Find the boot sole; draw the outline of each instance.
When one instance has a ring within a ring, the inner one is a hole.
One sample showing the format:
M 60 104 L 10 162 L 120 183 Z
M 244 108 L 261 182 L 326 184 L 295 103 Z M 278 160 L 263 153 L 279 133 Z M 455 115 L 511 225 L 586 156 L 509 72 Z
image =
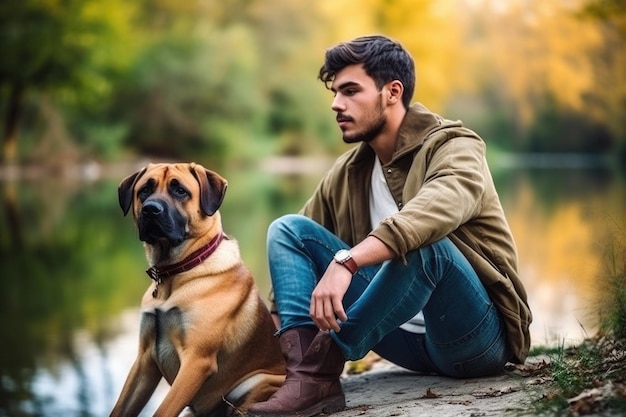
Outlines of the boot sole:
M 312 417 L 322 413 L 327 414 L 332 414 L 344 410 L 346 405 L 345 400 L 345 395 L 340 395 L 328 398 L 327 398 L 304 410 L 281 413 L 256 413 L 252 412 L 247 414 L 247 417 Z

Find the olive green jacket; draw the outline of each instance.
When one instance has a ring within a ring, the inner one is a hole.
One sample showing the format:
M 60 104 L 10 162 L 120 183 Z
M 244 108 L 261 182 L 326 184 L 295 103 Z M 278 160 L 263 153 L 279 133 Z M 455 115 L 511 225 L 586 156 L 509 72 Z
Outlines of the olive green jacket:
M 532 319 L 524 287 L 518 275 L 516 247 L 497 194 L 485 157 L 485 143 L 476 133 L 462 126 L 461 122 L 447 121 L 418 104 L 414 104 L 408 111 L 399 130 L 397 147 L 391 161 L 383 167 L 389 188 L 400 211 L 382 221 L 375 229 L 371 230 L 369 210 L 370 183 L 375 154 L 369 145 L 363 143 L 340 156 L 319 184 L 317 189 L 300 212 L 317 221 L 353 247 L 369 235 L 375 236 L 387 245 L 401 258 L 408 252 L 448 236 L 472 264 L 504 319 L 510 349 L 516 361 L 523 362 L 527 356 L 530 344 L 529 325 Z

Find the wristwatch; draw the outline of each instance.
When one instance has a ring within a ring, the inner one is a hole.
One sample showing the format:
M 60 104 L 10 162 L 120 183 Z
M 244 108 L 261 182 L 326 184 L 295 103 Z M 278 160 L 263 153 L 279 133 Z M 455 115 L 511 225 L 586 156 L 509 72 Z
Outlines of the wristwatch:
M 342 265 L 347 269 L 354 275 L 358 271 L 358 266 L 352 256 L 349 250 L 343 249 L 337 251 L 334 257 L 334 261 Z

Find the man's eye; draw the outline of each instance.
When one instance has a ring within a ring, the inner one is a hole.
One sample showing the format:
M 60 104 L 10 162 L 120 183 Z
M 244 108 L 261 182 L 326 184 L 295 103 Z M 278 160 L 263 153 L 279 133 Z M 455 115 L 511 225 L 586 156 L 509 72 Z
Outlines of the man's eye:
M 357 90 L 355 89 L 348 89 L 346 90 L 345 90 L 344 94 L 347 96 L 352 96 L 356 94 L 357 92 Z

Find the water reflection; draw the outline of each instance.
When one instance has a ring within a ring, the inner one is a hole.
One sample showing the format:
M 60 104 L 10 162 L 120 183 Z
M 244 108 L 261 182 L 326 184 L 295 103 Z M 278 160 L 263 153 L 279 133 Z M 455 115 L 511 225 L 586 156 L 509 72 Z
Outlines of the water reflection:
M 598 300 L 597 283 L 605 260 L 604 243 L 624 233 L 624 229 L 619 230 L 619 225 L 624 225 L 626 202 L 623 183 L 606 172 L 561 170 L 563 171 L 536 171 L 518 176 L 514 183 L 514 192 L 505 191 L 505 208 L 518 245 L 521 273 L 529 292 L 529 300 L 535 316 L 532 328 L 534 344 L 574 343 L 595 332 L 597 324 L 596 305 Z
M 111 319 L 111 323 L 118 331 L 102 344 L 98 343 L 89 332 L 82 330 L 75 331 L 72 342 L 78 350 L 72 358 L 62 358 L 51 366 L 40 365 L 32 381 L 32 390 L 36 395 L 32 401 L 25 403 L 24 412 L 34 416 L 107 416 L 135 357 L 137 348 L 138 312 L 133 308 L 120 313 L 117 317 Z M 168 385 L 163 382 L 140 416 L 151 416 L 158 406 L 158 400 L 164 396 Z
M 2 184 L 3 204 L 0 209 L 0 261 L 3 289 L 0 293 L 0 329 L 3 339 L 0 349 L 0 416 L 105 416 L 118 394 L 135 354 L 139 297 L 148 284 L 143 251 L 129 218 L 123 218 L 116 200 L 117 182 L 129 172 L 123 172 L 113 180 L 90 183 L 73 182 L 19 183 Z M 603 245 L 617 229 L 626 224 L 626 194 L 623 180 L 606 171 L 576 170 L 508 170 L 496 171 L 496 183 L 519 247 L 520 263 L 535 318 L 531 329 L 535 345 L 577 341 L 594 331 L 594 305 L 603 258 Z M 280 214 L 296 211 L 312 191 L 320 174 L 294 176 L 232 170 L 219 170 L 230 182 L 222 213 L 225 229 L 239 240 L 244 259 L 255 275 L 264 295 L 269 290 L 264 244 L 267 225 Z M 151 403 L 144 415 L 149 415 L 157 404 Z

